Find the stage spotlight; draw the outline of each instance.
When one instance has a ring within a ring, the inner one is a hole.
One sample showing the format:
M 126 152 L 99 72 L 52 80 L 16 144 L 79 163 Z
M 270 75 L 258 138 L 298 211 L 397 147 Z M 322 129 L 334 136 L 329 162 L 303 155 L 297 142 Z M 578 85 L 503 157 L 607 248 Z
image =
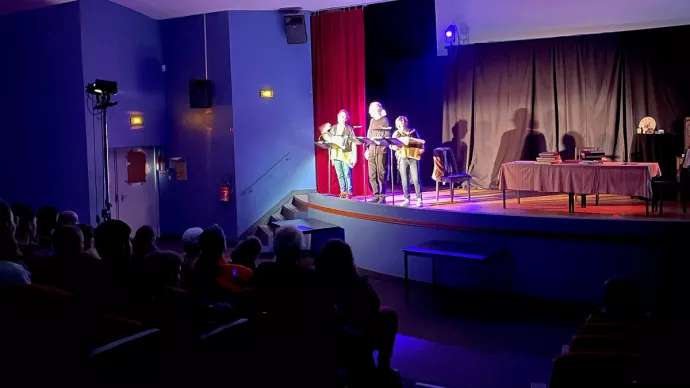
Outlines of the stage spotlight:
M 456 25 L 449 25 L 445 32 L 446 40 L 446 42 L 452 45 L 456 42 L 458 29 Z
M 113 81 L 108 81 L 98 79 L 93 83 L 87 84 L 86 89 L 87 93 L 92 94 L 106 94 L 113 95 L 117 94 L 118 90 L 117 82 Z

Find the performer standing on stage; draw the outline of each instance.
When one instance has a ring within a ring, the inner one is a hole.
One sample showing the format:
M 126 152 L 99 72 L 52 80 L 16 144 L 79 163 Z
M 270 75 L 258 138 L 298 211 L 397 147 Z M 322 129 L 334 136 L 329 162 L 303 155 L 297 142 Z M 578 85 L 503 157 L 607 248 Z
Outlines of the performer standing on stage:
M 374 197 L 371 202 L 376 203 L 385 203 L 385 199 L 389 156 L 387 146 L 369 146 L 365 153 L 365 158 L 369 161 L 368 170 L 369 180 Z M 379 102 L 372 102 L 369 107 L 369 113 L 372 118 L 370 122 L 367 134 L 367 138 L 385 137 L 389 137 L 391 128 L 389 120 L 385 116 L 385 112 L 382 106 Z
M 418 163 L 424 151 L 424 143 L 409 141 L 407 146 L 400 147 L 392 146 L 396 152 L 396 156 L 401 177 L 404 197 L 404 202 L 399 206 L 409 206 L 410 202 L 408 171 L 409 170 L 412 183 L 415 189 L 417 207 L 423 206 L 422 197 L 422 193 L 420 187 L 418 169 Z M 418 132 L 414 129 L 409 127 L 408 119 L 404 116 L 399 116 L 395 122 L 396 130 L 391 137 L 398 138 L 404 137 L 416 139 L 420 139 Z
M 329 149 L 329 158 L 336 171 L 340 189 L 340 198 L 352 198 L 352 170 L 357 160 L 357 149 L 350 139 L 354 136 L 353 128 L 349 123 L 350 115 L 347 110 L 341 109 L 337 115 L 337 122 L 336 127 L 327 122 L 322 128 L 322 135 L 325 140 L 337 146 Z

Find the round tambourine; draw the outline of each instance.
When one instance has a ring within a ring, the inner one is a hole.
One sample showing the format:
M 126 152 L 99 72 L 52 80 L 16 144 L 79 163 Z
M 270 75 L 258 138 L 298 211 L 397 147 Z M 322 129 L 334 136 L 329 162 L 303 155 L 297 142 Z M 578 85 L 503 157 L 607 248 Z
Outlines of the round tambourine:
M 656 128 L 656 122 L 654 118 L 650 117 L 645 117 L 640 121 L 638 129 L 638 133 L 653 134 Z

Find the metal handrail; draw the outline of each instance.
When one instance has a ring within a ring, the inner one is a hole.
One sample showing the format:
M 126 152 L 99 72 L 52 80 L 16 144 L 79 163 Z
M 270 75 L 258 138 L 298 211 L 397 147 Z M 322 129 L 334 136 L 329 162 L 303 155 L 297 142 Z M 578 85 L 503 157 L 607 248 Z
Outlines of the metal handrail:
M 252 193 L 254 191 L 254 187 L 276 167 L 281 163 L 284 161 L 288 161 L 290 160 L 289 156 L 292 152 L 289 152 L 283 156 L 267 170 L 257 179 L 246 189 L 240 194 L 244 195 L 248 193 Z

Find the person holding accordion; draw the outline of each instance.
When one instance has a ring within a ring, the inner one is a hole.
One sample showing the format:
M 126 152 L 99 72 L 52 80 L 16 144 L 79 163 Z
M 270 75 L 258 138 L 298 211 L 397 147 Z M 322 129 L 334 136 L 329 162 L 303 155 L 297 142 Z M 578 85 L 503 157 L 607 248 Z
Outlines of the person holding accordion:
M 396 130 L 391 137 L 398 138 L 406 145 L 400 147 L 394 146 L 392 147 L 395 151 L 403 188 L 404 200 L 400 205 L 405 207 L 410 205 L 410 198 L 409 187 L 410 177 L 415 190 L 417 207 L 423 207 L 422 194 L 419 179 L 418 163 L 424 151 L 424 142 L 420 137 L 416 129 L 410 128 L 408 120 L 405 116 L 399 116 L 395 121 Z

